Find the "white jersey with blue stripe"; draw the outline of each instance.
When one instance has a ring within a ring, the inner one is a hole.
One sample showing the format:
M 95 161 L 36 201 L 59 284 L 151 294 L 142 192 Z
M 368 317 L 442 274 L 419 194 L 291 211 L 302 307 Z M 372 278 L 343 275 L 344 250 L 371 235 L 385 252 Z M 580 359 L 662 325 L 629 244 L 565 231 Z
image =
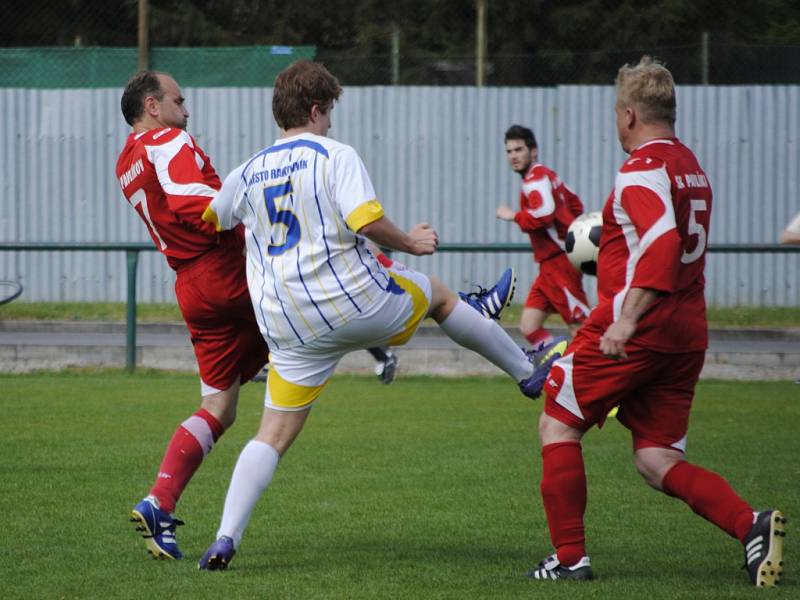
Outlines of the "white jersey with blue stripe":
M 364 238 L 355 234 L 361 227 L 382 217 L 383 211 L 362 161 L 353 148 L 326 137 L 303 133 L 296 136 L 279 139 L 230 173 L 202 218 L 216 223 L 218 229 L 231 229 L 241 222 L 246 228 L 248 285 L 261 331 L 271 348 L 284 349 L 302 345 L 346 323 L 393 287 L 386 272 L 367 249 Z

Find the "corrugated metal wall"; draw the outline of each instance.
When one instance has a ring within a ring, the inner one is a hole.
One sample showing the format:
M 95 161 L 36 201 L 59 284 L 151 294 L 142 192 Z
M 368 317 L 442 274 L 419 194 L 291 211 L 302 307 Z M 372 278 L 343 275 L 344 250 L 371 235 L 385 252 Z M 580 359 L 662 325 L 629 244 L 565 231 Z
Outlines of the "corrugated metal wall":
M 533 127 L 539 140 L 540 158 L 577 191 L 590 211 L 601 208 L 623 156 L 616 140 L 613 115 L 614 89 L 610 86 L 567 86 L 555 88 L 348 87 L 333 114 L 332 136 L 359 149 L 380 197 L 393 221 L 406 227 L 425 219 L 436 226 L 443 242 L 525 242 L 518 229 L 493 217 L 499 202 L 517 203 L 519 180 L 506 166 L 502 139 L 505 129 L 514 122 Z M 128 131 L 119 111 L 120 90 L 0 90 L 0 112 L 5 118 L 0 134 L 0 240 L 14 241 L 148 241 L 145 229 L 121 196 L 113 174 L 116 158 Z M 800 205 L 800 86 L 690 87 L 679 88 L 678 135 L 696 151 L 715 189 L 715 203 L 710 240 L 714 243 L 771 243 Z M 189 128 L 222 175 L 276 138 L 268 89 L 190 89 L 183 90 L 191 113 Z M 0 252 L 0 278 L 23 280 L 26 300 L 124 301 L 126 281 L 124 253 Z M 800 255 L 786 255 L 711 255 L 707 272 L 710 304 L 800 305 Z M 520 300 L 536 273 L 529 254 L 440 254 L 433 257 L 408 259 L 409 265 L 441 276 L 451 286 L 464 289 L 474 282 L 489 283 L 509 263 L 519 268 Z M 173 301 L 172 275 L 159 254 L 149 251 L 140 255 L 139 300 L 145 302 Z

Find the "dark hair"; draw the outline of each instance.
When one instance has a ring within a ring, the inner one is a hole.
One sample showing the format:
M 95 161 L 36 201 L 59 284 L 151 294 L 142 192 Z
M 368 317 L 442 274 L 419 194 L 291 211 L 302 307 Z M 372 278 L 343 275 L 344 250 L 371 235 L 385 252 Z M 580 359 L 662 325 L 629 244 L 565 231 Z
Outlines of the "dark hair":
M 146 97 L 151 96 L 155 97 L 159 101 L 163 99 L 165 93 L 157 76 L 160 72 L 144 70 L 137 73 L 128 81 L 124 90 L 121 100 L 121 109 L 124 117 L 127 123 L 132 126 L 142 117 L 144 110 L 144 101 Z
M 308 122 L 312 106 L 316 104 L 322 113 L 327 113 L 340 95 L 342 90 L 338 81 L 322 64 L 304 60 L 298 60 L 278 74 L 274 82 L 272 104 L 274 118 L 282 130 L 305 126 Z
M 510 140 L 523 140 L 528 148 L 531 149 L 537 148 L 537 144 L 535 136 L 532 130 L 526 127 L 519 125 L 513 125 L 506 131 L 504 141 L 507 142 Z

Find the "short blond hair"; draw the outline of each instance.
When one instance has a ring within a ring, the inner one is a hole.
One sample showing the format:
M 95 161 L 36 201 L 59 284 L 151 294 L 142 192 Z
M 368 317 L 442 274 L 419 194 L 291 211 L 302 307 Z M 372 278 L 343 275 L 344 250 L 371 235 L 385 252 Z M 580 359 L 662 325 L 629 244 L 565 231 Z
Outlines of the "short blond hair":
M 672 74 L 662 63 L 648 56 L 643 56 L 637 65 L 626 64 L 619 69 L 615 84 L 617 89 L 617 103 L 624 106 L 630 106 L 637 109 L 643 123 L 663 122 L 673 126 L 676 119 L 676 109 L 675 86 Z

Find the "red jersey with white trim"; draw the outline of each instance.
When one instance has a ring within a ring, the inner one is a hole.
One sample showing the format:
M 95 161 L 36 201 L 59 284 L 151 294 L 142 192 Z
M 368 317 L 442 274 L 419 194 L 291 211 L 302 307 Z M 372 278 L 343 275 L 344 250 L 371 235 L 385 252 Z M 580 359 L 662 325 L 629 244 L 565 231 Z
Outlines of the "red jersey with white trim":
M 712 191 L 707 178 L 692 151 L 676 138 L 649 141 L 632 152 L 617 174 L 614 187 L 605 205 L 598 263 L 598 306 L 591 314 L 588 322 L 602 332 L 619 317 L 628 290 L 633 287 L 654 289 L 662 292 L 641 318 L 629 343 L 667 353 L 688 352 L 707 349 L 707 326 L 704 293 L 704 269 L 712 202 Z
M 221 181 L 207 156 L 188 133 L 178 128 L 159 128 L 140 133 L 131 133 L 117 161 L 116 174 L 124 195 L 145 223 L 156 247 L 165 255 L 170 266 L 176 270 L 213 247 L 221 244 L 244 249 L 243 239 L 232 232 L 217 233 L 213 224 L 204 222 L 200 217 L 221 186 Z
M 533 163 L 523 179 L 520 197 L 520 209 L 516 214 L 514 219 L 522 231 L 528 233 L 534 256 L 534 260 L 540 263 L 554 256 L 565 252 L 564 240 L 569 226 L 576 217 L 583 213 L 583 206 L 579 198 L 558 176 L 554 171 L 539 163 Z

